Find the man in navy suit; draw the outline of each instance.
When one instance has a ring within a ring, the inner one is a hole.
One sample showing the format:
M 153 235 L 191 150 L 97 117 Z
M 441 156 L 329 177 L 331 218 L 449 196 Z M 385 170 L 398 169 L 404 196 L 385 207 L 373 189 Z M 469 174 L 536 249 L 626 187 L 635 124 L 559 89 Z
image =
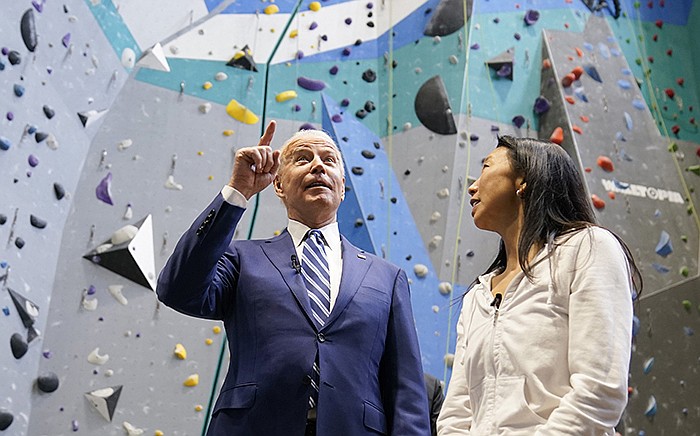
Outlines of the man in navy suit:
M 427 436 L 431 433 L 419 346 L 413 318 L 407 276 L 403 270 L 375 256 L 359 250 L 339 234 L 336 213 L 345 192 L 344 166 L 338 147 L 326 133 L 315 130 L 297 132 L 277 151 L 269 147 L 276 127 L 272 121 L 257 146 L 237 150 L 231 180 L 181 238 L 159 277 L 157 292 L 160 300 L 177 311 L 193 316 L 224 321 L 231 355 L 229 369 L 211 417 L 208 435 L 244 436 L 361 435 Z M 288 211 L 288 229 L 270 240 L 231 240 L 249 199 L 271 184 Z M 313 265 L 326 273 L 321 285 L 326 297 L 316 298 L 307 271 Z M 308 249 L 310 233 L 317 245 Z

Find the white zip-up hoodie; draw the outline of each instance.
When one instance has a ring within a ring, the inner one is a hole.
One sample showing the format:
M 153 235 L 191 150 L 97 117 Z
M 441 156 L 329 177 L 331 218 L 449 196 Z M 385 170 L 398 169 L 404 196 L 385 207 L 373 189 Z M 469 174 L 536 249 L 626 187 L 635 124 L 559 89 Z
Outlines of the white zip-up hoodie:
M 465 296 L 457 328 L 456 352 L 447 394 L 437 424 L 439 436 L 464 435 L 557 435 L 612 435 L 627 402 L 627 382 L 631 350 L 632 308 L 632 291 L 628 264 L 621 246 L 611 233 L 599 227 L 592 227 L 558 238 L 554 244 L 545 246 L 533 261 L 532 282 L 521 272 L 508 285 L 499 308 L 492 306 L 491 279 L 497 272 L 483 275 Z

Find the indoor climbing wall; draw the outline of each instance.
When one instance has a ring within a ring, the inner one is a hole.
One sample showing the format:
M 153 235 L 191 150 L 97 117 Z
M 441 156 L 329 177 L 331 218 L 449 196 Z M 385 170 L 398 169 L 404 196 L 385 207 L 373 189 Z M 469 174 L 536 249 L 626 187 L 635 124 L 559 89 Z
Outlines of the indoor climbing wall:
M 183 316 L 156 302 L 155 278 L 182 233 L 229 179 L 235 149 L 255 144 L 270 119 L 279 122 L 273 148 L 300 128 L 323 128 L 336 139 L 345 157 L 347 193 L 338 215 L 341 230 L 353 243 L 388 259 L 407 270 L 425 371 L 448 381 L 460 297 L 496 254 L 498 239 L 473 227 L 466 189 L 479 174 L 482 160 L 494 147 L 497 135 L 534 136 L 556 140 L 580 162 L 598 218 L 629 242 L 647 283 L 637 309 L 629 410 L 624 421 L 632 434 L 689 434 L 700 425 L 700 411 L 692 394 L 698 385 L 695 334 L 700 318 L 697 284 L 700 221 L 696 212 L 700 138 L 695 119 L 700 46 L 692 32 L 700 23 L 700 7 L 691 0 L 621 1 L 620 10 L 588 0 L 525 0 L 517 3 L 488 0 L 252 0 L 157 0 L 146 2 L 119 0 L 21 0 L 6 5 L 0 20 L 0 239 L 6 243 L 0 250 L 0 339 L 11 352 L 0 354 L 0 434 L 201 434 L 229 360 L 221 324 Z M 286 212 L 272 191 L 267 190 L 251 201 L 236 234 L 236 238 L 268 238 L 285 228 Z

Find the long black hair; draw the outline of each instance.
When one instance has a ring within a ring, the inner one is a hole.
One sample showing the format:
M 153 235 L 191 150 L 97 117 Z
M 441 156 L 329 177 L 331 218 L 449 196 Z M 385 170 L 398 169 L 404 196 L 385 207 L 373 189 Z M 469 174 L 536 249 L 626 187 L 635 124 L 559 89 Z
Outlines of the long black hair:
M 518 259 L 521 269 L 528 278 L 532 280 L 532 267 L 528 258 L 533 246 L 542 246 L 546 243 L 553 244 L 556 238 L 586 228 L 598 225 L 590 200 L 587 195 L 583 178 L 577 166 L 563 148 L 551 142 L 530 138 L 516 138 L 509 136 L 499 136 L 497 146 L 507 148 L 510 162 L 516 174 L 523 177 L 526 187 L 522 192 L 522 196 L 524 211 L 523 226 L 519 236 L 518 249 Z M 611 232 L 619 242 L 628 261 L 633 283 L 638 296 L 644 283 L 641 274 L 628 247 L 620 237 Z M 486 273 L 505 268 L 507 259 L 505 245 L 501 239 L 498 253 L 495 260 L 488 268 Z

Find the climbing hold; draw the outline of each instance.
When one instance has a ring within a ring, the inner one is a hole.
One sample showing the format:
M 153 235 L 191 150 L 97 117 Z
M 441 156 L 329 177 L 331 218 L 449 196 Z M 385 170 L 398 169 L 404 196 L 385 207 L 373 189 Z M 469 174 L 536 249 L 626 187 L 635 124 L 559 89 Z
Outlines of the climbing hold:
M 284 102 L 293 99 L 297 97 L 297 95 L 296 91 L 292 90 L 289 90 L 278 93 L 275 98 L 277 102 Z
M 99 352 L 99 348 L 100 347 L 96 348 L 90 352 L 87 358 L 88 362 L 95 365 L 102 365 L 106 363 L 109 359 L 109 355 L 108 354 L 100 355 Z
M 684 277 L 688 277 L 689 273 L 690 272 L 688 267 L 686 266 L 682 266 L 679 270 L 680 275 Z
M 12 50 L 7 54 L 8 60 L 9 61 L 11 65 L 17 65 L 21 63 L 21 56 L 19 52 Z
M 602 156 L 598 156 L 596 163 L 602 169 L 607 172 L 612 172 L 614 169 L 614 165 L 612 161 L 609 157 L 601 155 Z
M 121 304 L 124 305 L 128 305 L 128 301 L 122 292 L 123 286 L 124 285 L 109 285 L 108 288 L 109 293 Z
M 12 144 L 10 140 L 8 138 L 0 136 L 0 150 L 9 150 Z
M 362 73 L 362 79 L 366 82 L 371 83 L 375 81 L 377 77 L 375 72 L 371 69 L 368 69 Z
M 182 344 L 178 343 L 177 343 L 173 352 L 173 353 L 177 358 L 181 360 L 185 360 L 187 356 L 187 353 L 185 348 Z
M 199 382 L 199 378 L 198 374 L 195 373 L 187 377 L 187 379 L 183 382 L 184 386 L 191 387 L 197 386 Z
M 442 282 L 438 285 L 438 289 L 441 295 L 450 295 L 453 289 L 452 284 L 449 282 Z
M 34 227 L 40 229 L 42 229 L 46 227 L 47 223 L 46 221 L 32 214 L 30 216 L 30 224 Z
M 425 127 L 434 132 L 445 135 L 456 134 L 457 132 L 455 121 L 451 109 L 449 100 L 445 86 L 441 76 L 436 75 L 425 82 L 421 87 L 417 93 L 414 102 L 414 109 L 418 118 Z
M 603 83 L 602 79 L 595 66 L 591 65 L 587 65 L 583 67 L 586 73 L 594 80 L 600 83 Z
M 14 94 L 18 97 L 22 97 L 23 96 L 25 92 L 25 88 L 21 85 L 17 84 L 16 83 L 13 87 Z
M 628 130 L 628 131 L 632 131 L 634 124 L 631 116 L 626 112 L 624 112 L 624 117 L 626 126 Z
M 234 99 L 231 99 L 226 108 L 226 111 L 228 115 L 237 120 L 246 124 L 253 124 L 257 123 L 259 118 L 254 113 Z
M 125 420 L 122 424 L 122 425 L 127 434 L 127 436 L 139 436 L 143 434 L 144 430 L 140 428 L 138 428 L 126 421 Z
M 521 128 L 522 126 L 525 122 L 525 118 L 521 115 L 516 115 L 516 116 L 512 118 L 512 122 L 517 128 Z
M 659 241 L 655 249 L 656 253 L 663 257 L 669 256 L 668 255 L 673 252 L 672 242 L 670 236 L 666 231 L 662 230 L 660 236 Z
M 666 88 L 664 91 L 668 98 L 673 99 L 675 96 L 675 91 L 671 88 Z
M 515 48 L 511 47 L 485 62 L 490 69 L 496 72 L 497 77 L 506 78 L 513 81 L 513 72 L 514 54 Z
M 277 5 L 273 4 L 268 6 L 264 9 L 264 13 L 267 15 L 271 15 L 275 14 L 279 12 L 279 8 Z
M 21 35 L 24 43 L 27 48 L 30 52 L 34 52 L 36 48 L 37 44 L 37 37 L 36 33 L 35 20 L 34 16 L 33 9 L 29 8 L 23 13 L 20 24 Z
M 367 159 L 372 159 L 376 157 L 375 153 L 369 150 L 362 150 L 361 155 Z
M 324 89 L 327 85 L 322 81 L 309 78 L 301 76 L 297 78 L 297 84 L 301 87 L 307 90 L 312 91 L 319 91 Z
M 341 115 L 339 114 L 334 114 L 331 118 L 331 120 L 335 123 L 339 123 L 343 121 L 343 119 Z
M 28 350 L 28 343 L 24 339 L 20 333 L 14 333 L 10 339 L 10 345 L 12 353 L 15 359 L 20 359 L 25 355 Z
M 218 81 L 223 81 L 227 80 L 228 76 L 226 73 L 222 72 L 217 72 L 215 76 L 215 80 Z
M 100 182 L 96 188 L 96 197 L 100 200 L 107 204 L 112 205 L 114 204 L 112 199 L 111 192 L 112 173 L 110 171 Z
M 200 104 L 198 108 L 200 112 L 201 113 L 206 114 L 210 112 L 212 107 L 212 106 L 210 102 L 207 102 Z
M 122 51 L 121 58 L 121 64 L 126 68 L 130 69 L 134 68 L 136 55 L 133 49 L 132 49 L 128 47 Z
M 427 276 L 428 272 L 429 271 L 427 266 L 423 264 L 417 264 L 415 265 L 414 266 L 414 272 L 417 277 L 422 278 L 426 276 Z
M 538 115 L 540 115 L 546 112 L 550 109 L 551 105 L 550 102 L 543 96 L 541 95 L 536 98 L 533 108 L 534 112 Z
M 320 10 L 321 9 L 321 5 L 319 1 L 314 1 L 309 4 L 309 9 L 312 11 L 316 12 Z
M 591 197 L 593 206 L 597 209 L 599 210 L 604 209 L 605 205 L 605 201 L 603 200 L 595 194 L 592 194 Z
M 650 357 L 643 362 L 643 373 L 648 375 L 651 371 L 653 367 L 655 362 L 655 358 L 654 357 Z
M 59 381 L 58 377 L 55 373 L 51 372 L 47 372 L 38 377 L 36 381 L 38 387 L 42 392 L 49 393 L 53 392 L 58 389 L 59 385 Z
M 539 11 L 535 10 L 528 10 L 525 15 L 524 17 L 524 21 L 527 26 L 531 26 L 537 22 L 540 16 L 540 15 Z
M 59 183 L 54 183 L 53 186 L 54 193 L 58 201 L 64 198 L 66 193 L 64 187 Z
M 3 410 L 0 410 L 0 431 L 3 431 L 7 429 L 12 423 L 14 419 L 14 416 L 10 413 Z
M 424 28 L 423 34 L 427 36 L 444 36 L 452 34 L 464 26 L 466 20 L 470 19 L 472 7 L 466 6 L 466 18 L 463 12 L 465 4 L 462 0 L 441 0 L 431 18 Z M 472 1 L 470 0 L 466 4 L 471 5 Z
M 70 43 L 71 35 L 70 33 L 66 33 L 62 38 L 62 45 L 66 48 L 68 48 Z
M 573 68 L 570 74 L 573 74 L 576 80 L 578 80 L 582 74 L 583 74 L 584 70 L 581 66 L 576 66 L 578 67 Z
M 15 240 L 15 245 L 18 249 L 22 249 L 24 246 L 25 245 L 25 241 L 21 237 L 17 237 Z
M 330 68 L 329 73 L 332 75 L 336 75 L 338 73 L 339 69 L 340 68 L 336 65 L 335 65 Z
M 232 58 L 228 61 L 226 65 L 232 67 L 246 70 L 256 72 L 258 71 L 251 51 L 247 44 L 240 51 L 236 52 Z
M 208 90 L 212 88 L 213 86 L 213 84 L 209 81 L 205 81 L 202 86 L 202 87 L 204 90 Z
M 215 334 L 220 334 L 222 330 L 220 326 L 213 326 L 212 331 Z
M 690 313 L 690 312 L 692 308 L 692 302 L 689 300 L 683 300 L 682 303 L 683 308 L 688 312 Z
M 655 415 L 657 411 L 657 404 L 654 396 L 652 394 L 648 400 L 647 405 L 647 406 L 644 413 L 646 417 L 652 418 L 650 417 L 656 416 Z
M 91 403 L 95 410 L 99 412 L 107 421 L 111 422 L 122 390 L 123 385 L 114 386 L 95 390 L 84 394 L 85 398 Z

